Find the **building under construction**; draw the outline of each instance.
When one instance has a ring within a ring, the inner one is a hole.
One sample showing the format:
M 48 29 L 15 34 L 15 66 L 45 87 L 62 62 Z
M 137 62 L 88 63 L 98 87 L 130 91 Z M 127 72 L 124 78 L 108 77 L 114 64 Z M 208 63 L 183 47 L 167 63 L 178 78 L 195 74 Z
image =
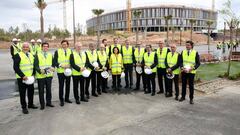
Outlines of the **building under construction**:
M 193 31 L 200 31 L 208 28 L 207 21 L 214 21 L 210 29 L 216 29 L 217 25 L 217 12 L 207 9 L 188 7 L 184 6 L 170 5 L 160 5 L 156 6 L 137 7 L 131 9 L 131 23 L 132 24 L 128 25 L 127 20 L 129 12 L 126 9 L 108 13 L 104 14 L 100 16 L 100 30 L 102 33 L 114 30 L 127 31 L 129 25 L 131 26 L 131 30 L 134 31 L 137 29 L 137 23 L 140 31 L 157 32 L 166 31 L 167 27 L 166 23 L 165 16 L 173 16 L 168 22 L 170 29 L 175 27 L 175 30 L 187 30 L 191 28 L 190 20 L 195 20 L 195 23 L 193 25 Z M 95 31 L 97 30 L 97 18 L 95 17 L 87 20 L 87 29 Z M 141 11 L 141 14 L 139 18 L 134 16 L 134 11 Z

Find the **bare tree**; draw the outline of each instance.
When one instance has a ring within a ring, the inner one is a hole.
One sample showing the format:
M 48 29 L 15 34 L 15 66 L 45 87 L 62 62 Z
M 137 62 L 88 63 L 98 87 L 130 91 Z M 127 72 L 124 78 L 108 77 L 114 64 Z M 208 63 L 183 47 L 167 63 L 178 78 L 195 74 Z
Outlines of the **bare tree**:
M 135 10 L 133 13 L 133 14 L 136 19 L 136 45 L 139 39 L 139 19 L 142 13 L 140 10 Z

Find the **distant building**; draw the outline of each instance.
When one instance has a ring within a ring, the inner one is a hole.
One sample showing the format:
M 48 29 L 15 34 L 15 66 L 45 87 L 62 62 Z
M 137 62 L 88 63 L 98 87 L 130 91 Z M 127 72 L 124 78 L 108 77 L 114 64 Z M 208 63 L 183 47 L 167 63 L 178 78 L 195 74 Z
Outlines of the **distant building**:
M 206 9 L 181 6 L 165 5 L 159 6 L 151 6 L 132 8 L 132 28 L 132 32 L 136 30 L 137 19 L 133 14 L 134 10 L 140 10 L 142 13 L 139 22 L 139 30 L 143 31 L 147 28 L 148 33 L 149 32 L 153 32 L 166 31 L 166 23 L 164 19 L 164 16 L 172 15 L 172 20 L 169 21 L 169 27 L 173 27 L 177 30 L 181 30 L 179 29 L 182 28 L 182 30 L 186 30 L 190 29 L 190 24 L 189 20 L 191 19 L 195 19 L 197 21 L 194 25 L 194 31 L 201 31 L 208 28 L 206 21 L 210 20 L 214 22 L 212 26 L 211 24 L 211 29 L 216 29 L 217 25 L 217 12 Z M 100 16 L 101 22 L 100 20 L 101 24 L 100 28 L 102 33 L 105 32 L 112 30 L 119 30 L 123 31 L 127 30 L 126 17 L 126 9 L 104 14 Z M 88 20 L 87 21 L 87 29 L 90 30 L 96 31 L 97 19 L 96 17 L 95 17 Z

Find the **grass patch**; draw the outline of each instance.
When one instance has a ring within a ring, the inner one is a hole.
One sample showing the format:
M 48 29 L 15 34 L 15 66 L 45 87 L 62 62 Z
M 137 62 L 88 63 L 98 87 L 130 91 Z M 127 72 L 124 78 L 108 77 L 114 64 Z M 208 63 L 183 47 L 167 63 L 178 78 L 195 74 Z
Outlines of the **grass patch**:
M 197 81 L 200 77 L 200 80 L 204 80 L 207 81 L 211 80 L 216 79 L 220 76 L 218 75 L 222 75 L 227 72 L 228 62 L 224 62 L 220 63 L 217 63 L 216 65 L 216 63 L 201 65 L 198 70 L 197 72 L 196 79 Z M 240 62 L 232 61 L 231 63 L 230 76 L 235 76 L 240 73 Z

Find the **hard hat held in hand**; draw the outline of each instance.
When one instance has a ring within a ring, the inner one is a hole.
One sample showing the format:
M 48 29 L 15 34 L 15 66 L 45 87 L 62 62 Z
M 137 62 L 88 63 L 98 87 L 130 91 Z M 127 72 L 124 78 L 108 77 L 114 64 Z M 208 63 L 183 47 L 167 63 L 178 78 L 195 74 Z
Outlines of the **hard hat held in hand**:
M 125 77 L 125 73 L 123 71 L 121 74 L 121 78 L 124 78 Z
M 147 68 L 143 70 L 145 71 L 144 72 L 149 75 L 152 74 L 152 70 L 148 68 Z
M 69 68 L 68 68 L 64 70 L 64 75 L 68 77 L 72 75 L 72 70 Z
M 31 77 L 27 77 L 27 80 L 23 80 L 23 84 L 24 83 L 28 85 L 32 85 L 33 84 L 35 80 L 33 76 L 29 76 Z
M 191 68 L 191 66 L 189 65 L 185 65 L 184 68 L 187 72 L 189 72 Z
M 91 73 L 91 71 L 87 69 L 85 69 L 85 71 L 84 69 L 82 73 L 83 77 L 89 77 Z
M 101 76 L 106 79 L 109 77 L 109 73 L 107 71 L 103 71 L 102 73 L 101 71 Z
M 142 68 L 138 66 L 136 67 L 136 71 L 138 74 L 142 74 Z
M 93 64 L 91 64 L 95 67 L 94 68 L 100 67 L 99 66 L 98 62 L 93 62 Z

